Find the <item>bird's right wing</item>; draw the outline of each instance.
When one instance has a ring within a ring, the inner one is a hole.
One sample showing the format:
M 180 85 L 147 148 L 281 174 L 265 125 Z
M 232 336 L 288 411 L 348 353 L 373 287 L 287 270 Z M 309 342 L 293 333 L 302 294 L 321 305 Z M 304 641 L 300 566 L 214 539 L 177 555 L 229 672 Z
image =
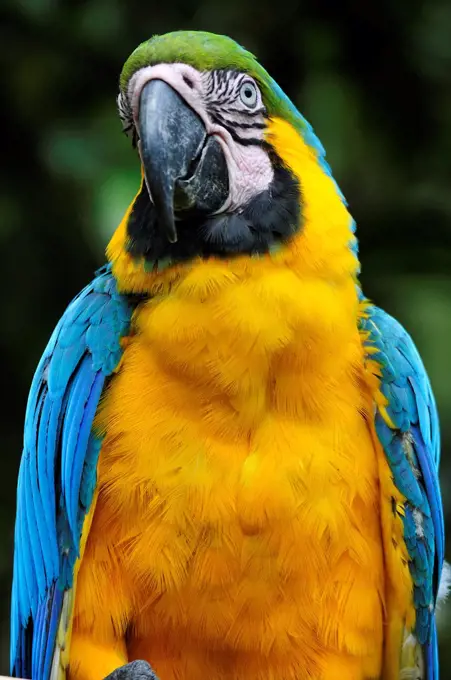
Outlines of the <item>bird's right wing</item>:
M 117 292 L 114 278 L 106 267 L 70 304 L 56 328 L 37 368 L 30 391 L 25 418 L 24 445 L 18 480 L 13 583 L 11 611 L 11 673 L 16 677 L 46 680 L 59 674 L 60 652 L 64 646 L 71 615 L 71 596 L 75 564 L 80 555 L 80 544 L 84 521 L 94 498 L 97 462 L 102 439 L 92 428 L 99 400 L 108 378 L 114 371 L 122 355 L 121 338 L 128 334 L 132 309 L 125 298 Z

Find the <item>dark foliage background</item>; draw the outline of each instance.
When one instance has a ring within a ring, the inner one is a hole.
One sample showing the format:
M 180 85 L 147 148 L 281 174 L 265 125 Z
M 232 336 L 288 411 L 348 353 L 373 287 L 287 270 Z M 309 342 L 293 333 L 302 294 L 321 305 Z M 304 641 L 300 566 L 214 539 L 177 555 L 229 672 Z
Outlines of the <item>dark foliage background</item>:
M 0 672 L 8 672 L 8 625 L 16 477 L 19 462 L 26 397 L 35 366 L 56 323 L 68 302 L 90 279 L 94 270 L 103 262 L 103 248 L 135 192 L 139 178 L 138 161 L 121 131 L 115 108 L 118 75 L 123 61 L 138 43 L 154 34 L 185 27 L 228 33 L 253 51 L 305 114 L 325 144 L 334 173 L 348 200 L 359 229 L 365 293 L 401 320 L 414 337 L 430 374 L 441 416 L 443 440 L 442 479 L 446 515 L 450 521 L 451 377 L 451 124 L 451 3 L 447 0 L 383 0 L 364 2 L 357 0 L 286 0 L 282 4 L 262 0 L 255 6 L 248 0 L 173 0 L 163 3 L 133 0 L 1 0 L 1 123 L 3 174 L 0 187 L 1 300 L 2 320 L 0 339 L 2 366 L 0 518 Z M 451 677 L 451 607 L 443 609 L 439 619 L 443 678 Z

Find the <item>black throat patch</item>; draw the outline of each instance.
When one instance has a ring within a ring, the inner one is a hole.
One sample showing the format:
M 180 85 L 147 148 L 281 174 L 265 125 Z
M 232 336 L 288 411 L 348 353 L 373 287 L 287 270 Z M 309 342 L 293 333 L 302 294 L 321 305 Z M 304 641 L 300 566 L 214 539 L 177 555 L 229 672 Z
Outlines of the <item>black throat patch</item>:
M 213 256 L 227 258 L 235 255 L 248 254 L 264 254 L 283 244 L 300 229 L 302 196 L 299 182 L 276 155 L 271 154 L 275 176 L 268 188 L 251 199 L 241 212 L 225 213 L 209 217 L 199 214 L 194 214 L 176 223 L 178 240 L 174 244 L 169 243 L 159 229 L 157 215 L 144 182 L 131 211 L 127 227 L 127 250 L 134 259 L 144 257 L 146 265 L 149 269 L 162 269 L 170 265 L 200 256 L 205 257 Z

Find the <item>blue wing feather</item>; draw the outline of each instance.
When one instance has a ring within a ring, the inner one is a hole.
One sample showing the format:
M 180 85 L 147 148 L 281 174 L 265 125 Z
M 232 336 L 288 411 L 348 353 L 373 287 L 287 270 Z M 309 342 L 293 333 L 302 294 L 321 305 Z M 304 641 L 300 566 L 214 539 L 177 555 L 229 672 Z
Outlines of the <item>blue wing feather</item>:
M 53 482 L 48 466 L 48 462 L 45 455 L 45 449 L 48 443 L 48 434 L 52 410 L 50 400 L 45 400 L 43 406 L 37 440 L 37 449 L 38 471 L 39 486 L 42 497 L 48 499 L 42 508 L 45 525 L 46 547 L 46 552 L 52 573 L 56 573 L 58 568 L 58 556 L 56 548 L 56 537 L 54 503 L 55 493 Z
M 103 388 L 105 381 L 105 377 L 99 371 L 95 377 L 86 400 L 83 411 L 82 418 L 78 426 L 77 438 L 74 445 L 69 483 L 72 488 L 80 489 L 82 475 L 84 466 L 86 463 L 86 453 L 88 450 L 88 443 L 91 431 L 91 427 Z M 80 516 L 78 512 L 78 507 L 80 504 L 80 496 L 76 497 L 72 496 L 71 502 L 68 506 L 68 516 L 75 541 L 80 531 Z
M 368 344 L 375 353 L 371 355 L 381 366 L 381 389 L 387 400 L 387 412 L 395 427 L 391 429 L 379 412 L 375 416 L 376 431 L 386 454 L 397 487 L 405 497 L 404 521 L 404 536 L 410 559 L 409 565 L 413 584 L 413 596 L 416 613 L 415 634 L 423 649 L 427 680 L 438 680 L 439 673 L 435 613 L 435 605 L 444 556 L 444 531 L 443 510 L 438 477 L 438 467 L 440 455 L 440 436 L 437 410 L 428 378 L 420 357 L 410 337 L 398 322 L 377 307 L 368 307 L 368 317 L 362 320 L 362 329 L 368 333 Z
M 36 618 L 34 622 L 34 627 L 37 633 L 33 635 L 32 658 L 32 674 L 34 669 L 38 668 L 42 650 L 45 645 L 46 631 L 46 614 L 47 604 L 46 600 L 43 600 L 38 607 Z
M 11 671 L 13 675 L 36 680 L 48 680 L 51 668 L 65 591 L 72 586 L 74 564 L 79 554 L 79 544 L 84 518 L 91 504 L 95 488 L 97 461 L 102 441 L 91 428 L 106 378 L 113 372 L 122 354 L 120 339 L 128 333 L 132 309 L 129 301 L 118 293 L 109 268 L 105 268 L 71 303 L 53 333 L 36 371 L 30 390 L 25 419 L 24 448 L 18 479 L 14 566 L 11 612 Z
M 91 369 L 91 360 L 88 354 L 82 361 L 78 368 L 67 404 L 67 408 L 62 435 L 61 474 L 62 485 L 68 522 L 75 546 L 78 541 L 77 529 L 78 497 L 73 494 L 73 489 L 79 489 L 73 484 L 72 473 L 75 454 L 77 450 L 78 437 L 85 410 L 85 406 L 92 387 L 95 376 Z M 84 459 L 86 448 L 82 453 Z

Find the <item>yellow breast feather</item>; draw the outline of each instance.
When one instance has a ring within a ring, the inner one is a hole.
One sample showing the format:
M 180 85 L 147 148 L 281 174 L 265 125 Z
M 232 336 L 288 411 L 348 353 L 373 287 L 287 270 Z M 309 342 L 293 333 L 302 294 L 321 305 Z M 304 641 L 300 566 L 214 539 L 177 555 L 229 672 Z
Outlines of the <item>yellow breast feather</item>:
M 302 230 L 280 253 L 255 258 L 239 257 L 229 260 L 196 260 L 160 273 L 145 273 L 141 262 L 134 262 L 125 249 L 125 220 L 111 241 L 108 252 L 120 290 L 151 294 L 136 310 L 120 369 L 112 380 L 95 424 L 105 435 L 98 470 L 98 501 L 79 578 L 73 634 L 83 636 L 88 611 L 95 611 L 100 638 L 127 636 L 127 659 L 147 658 L 162 678 L 286 678 L 359 679 L 379 677 L 383 664 L 384 615 L 387 593 L 381 524 L 380 463 L 372 434 L 373 390 L 367 379 L 364 347 L 358 331 L 359 304 L 356 286 L 357 261 L 351 250 L 351 219 L 331 179 L 320 166 L 315 154 L 288 123 L 275 119 L 269 125 L 268 136 L 280 157 L 302 181 L 304 201 Z M 96 593 L 101 582 L 110 601 L 104 622 Z

